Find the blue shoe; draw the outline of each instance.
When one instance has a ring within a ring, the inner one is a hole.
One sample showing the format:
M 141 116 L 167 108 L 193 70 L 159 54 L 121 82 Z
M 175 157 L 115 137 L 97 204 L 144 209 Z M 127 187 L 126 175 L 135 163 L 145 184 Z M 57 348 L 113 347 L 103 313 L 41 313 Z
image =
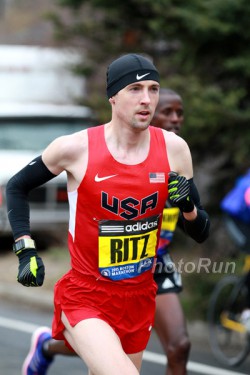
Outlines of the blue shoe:
M 43 375 L 47 374 L 47 368 L 52 364 L 53 358 L 49 359 L 45 358 L 43 354 L 42 349 L 43 343 L 52 338 L 51 331 L 48 327 L 40 327 L 33 333 L 32 337 L 30 350 L 24 362 L 22 369 L 22 375 Z

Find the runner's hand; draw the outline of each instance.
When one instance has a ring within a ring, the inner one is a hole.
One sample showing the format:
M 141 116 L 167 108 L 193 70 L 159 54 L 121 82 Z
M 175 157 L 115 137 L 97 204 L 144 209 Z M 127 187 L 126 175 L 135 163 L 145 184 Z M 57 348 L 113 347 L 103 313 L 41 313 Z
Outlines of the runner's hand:
M 178 207 L 179 208 L 181 212 L 192 212 L 194 208 L 194 204 L 191 198 L 190 197 L 190 187 L 189 183 L 185 177 L 179 175 L 175 172 L 169 172 L 168 186 L 169 198 L 173 205 Z
M 23 285 L 28 287 L 31 286 L 33 287 L 42 286 L 44 279 L 45 274 L 45 270 L 43 262 L 41 258 L 37 256 L 37 251 L 34 249 L 24 249 L 17 255 L 19 259 L 19 265 L 18 272 L 17 281 Z

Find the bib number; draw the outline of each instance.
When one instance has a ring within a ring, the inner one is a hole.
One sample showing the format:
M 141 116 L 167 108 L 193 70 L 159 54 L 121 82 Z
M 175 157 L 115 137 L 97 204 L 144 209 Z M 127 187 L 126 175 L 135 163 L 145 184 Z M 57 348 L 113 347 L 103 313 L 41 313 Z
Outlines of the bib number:
M 159 215 L 145 219 L 136 221 L 132 220 L 125 221 L 103 220 L 99 222 L 99 270 L 102 276 L 109 278 L 112 280 L 120 280 L 135 277 L 146 271 L 150 270 L 153 266 L 157 243 L 157 236 L 159 220 Z

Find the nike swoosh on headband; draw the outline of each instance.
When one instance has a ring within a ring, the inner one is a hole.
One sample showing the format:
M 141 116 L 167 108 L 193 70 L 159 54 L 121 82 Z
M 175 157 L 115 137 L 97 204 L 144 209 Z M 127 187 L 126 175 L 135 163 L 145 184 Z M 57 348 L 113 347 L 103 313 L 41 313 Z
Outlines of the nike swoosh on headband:
M 150 74 L 150 72 L 142 75 L 138 75 L 137 73 L 136 78 L 138 80 L 140 80 L 146 76 Z

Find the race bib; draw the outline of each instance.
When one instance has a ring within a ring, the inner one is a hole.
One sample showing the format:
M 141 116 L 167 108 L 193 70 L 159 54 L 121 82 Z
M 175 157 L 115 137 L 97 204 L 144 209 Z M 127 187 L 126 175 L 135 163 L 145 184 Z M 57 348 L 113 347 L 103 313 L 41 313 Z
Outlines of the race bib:
M 179 213 L 179 208 L 175 207 L 170 207 L 168 208 L 164 208 L 163 212 L 162 225 L 161 229 L 163 230 L 167 230 L 173 232 L 174 232 L 178 221 Z
M 99 223 L 99 236 L 98 240 L 99 246 L 99 270 L 102 276 L 106 277 L 112 280 L 119 280 L 136 277 L 142 273 L 151 269 L 153 265 L 156 250 L 158 226 L 159 222 L 159 215 L 145 219 L 136 221 L 134 220 L 119 221 L 113 220 L 101 220 Z
M 161 229 L 160 236 L 159 249 L 164 248 L 167 246 L 169 246 L 173 238 L 174 232 L 175 231 L 178 220 L 179 214 L 179 209 L 176 207 L 172 207 L 170 208 L 165 208 L 163 211 L 163 216 Z

